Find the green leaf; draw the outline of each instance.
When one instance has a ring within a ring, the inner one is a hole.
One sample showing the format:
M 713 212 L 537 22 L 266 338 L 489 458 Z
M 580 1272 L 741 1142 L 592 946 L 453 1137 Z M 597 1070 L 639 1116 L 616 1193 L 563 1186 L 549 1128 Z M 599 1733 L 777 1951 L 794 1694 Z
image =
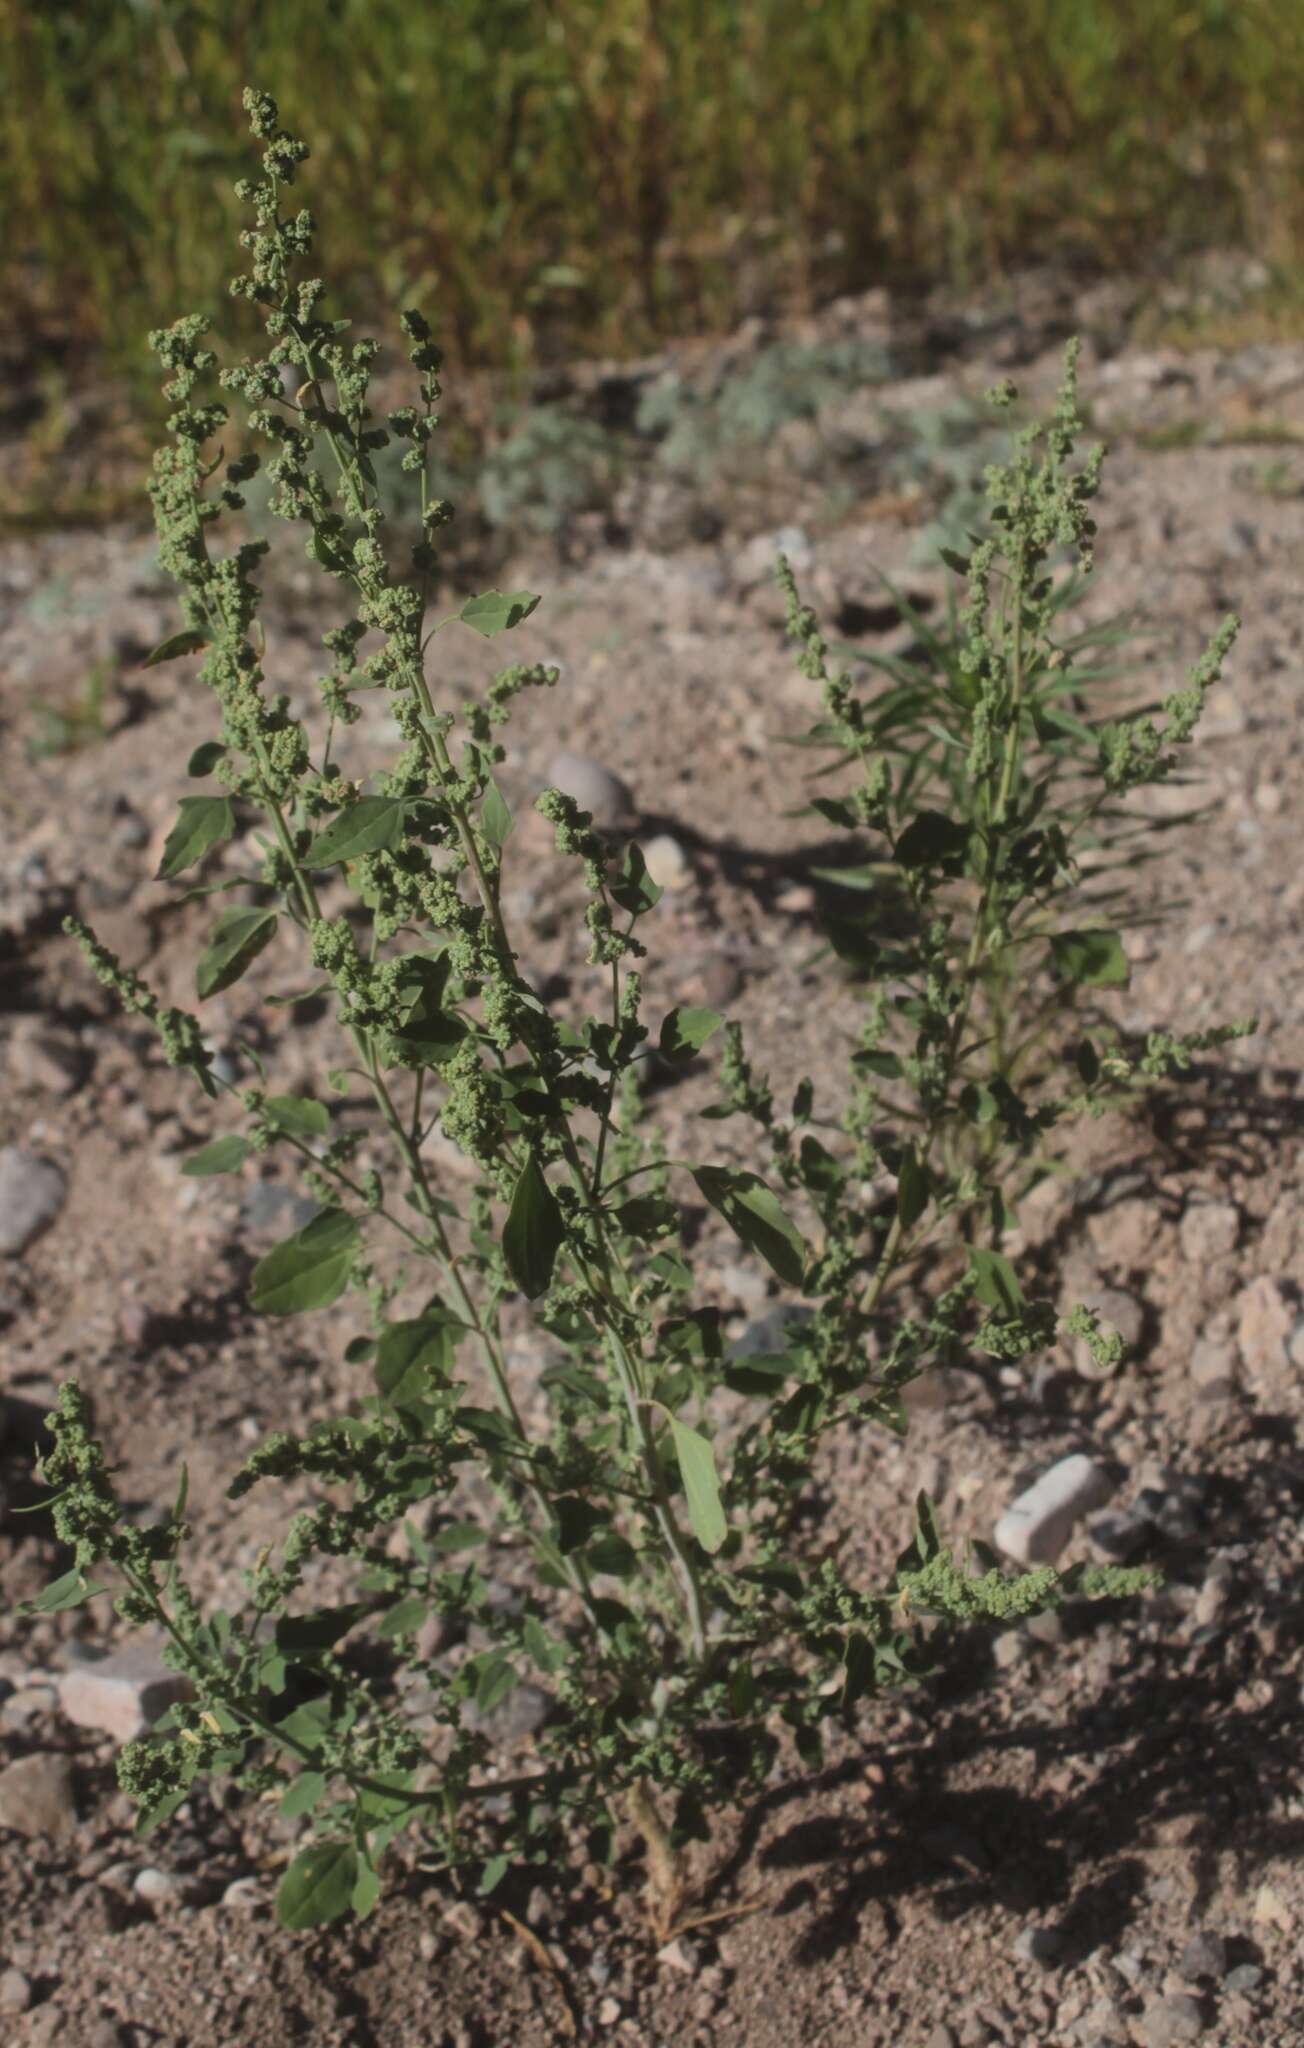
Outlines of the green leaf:
M 705 1166 L 693 1169 L 693 1177 L 702 1195 L 724 1218 L 742 1242 L 758 1253 L 778 1276 L 792 1286 L 801 1286 L 808 1249 L 803 1239 L 759 1175 L 721 1167 Z
M 187 1159 L 181 1169 L 184 1175 L 191 1177 L 205 1177 L 226 1173 L 237 1169 L 249 1155 L 251 1148 L 247 1140 L 238 1134 L 231 1134 L 212 1141 Z
M 486 789 L 481 809 L 481 826 L 488 843 L 496 849 L 501 849 L 514 827 L 514 819 L 505 799 L 492 777 Z
M 903 1230 L 910 1229 L 927 1207 L 929 1192 L 927 1172 L 917 1158 L 913 1145 L 908 1145 L 903 1149 L 898 1170 L 897 1213 Z
M 503 1250 L 508 1269 L 520 1290 L 532 1301 L 546 1292 L 551 1280 L 556 1256 L 564 1237 L 562 1213 L 533 1153 L 518 1179 L 503 1235 Z
M 475 1696 L 475 1705 L 481 1713 L 488 1714 L 512 1692 L 519 1682 L 519 1674 L 507 1658 L 499 1651 L 490 1651 L 477 1661 Z
M 901 1077 L 903 1070 L 900 1056 L 892 1052 L 873 1049 L 859 1049 L 851 1055 L 851 1065 L 855 1068 L 874 1073 L 883 1078 L 893 1079 Z
M 282 1614 L 276 1623 L 274 1633 L 277 1650 L 291 1660 L 317 1657 L 331 1649 L 353 1628 L 367 1610 L 357 1603 L 341 1607 L 318 1609 L 295 1615 Z
M 184 797 L 180 801 L 178 818 L 165 844 L 157 878 L 170 879 L 194 864 L 214 845 L 232 836 L 235 825 L 234 810 L 229 798 L 213 796 Z
M 485 637 L 492 637 L 504 630 L 514 628 L 532 613 L 540 601 L 539 595 L 523 591 L 506 593 L 493 590 L 481 595 L 468 598 L 456 617 Z
M 615 878 L 609 885 L 609 891 L 614 901 L 632 917 L 636 918 L 651 910 L 660 901 L 665 891 L 650 876 L 641 850 L 632 840 L 627 846 Z
M 328 1781 L 324 1773 L 303 1769 L 291 1782 L 282 1796 L 280 1803 L 280 1813 L 285 1818 L 298 1818 L 312 1810 L 324 1795 Z
M 435 1383 L 446 1385 L 453 1356 L 453 1329 L 447 1319 L 430 1316 L 401 1321 L 387 1326 L 379 1339 L 374 1370 L 378 1390 L 396 1409 L 429 1398 Z
M 198 779 L 208 776 L 226 753 L 226 748 L 221 741 L 211 741 L 202 743 L 192 751 L 187 764 L 187 773 L 191 778 Z
M 691 1060 L 725 1020 L 721 1014 L 709 1008 L 674 1008 L 663 1019 L 658 1047 L 663 1058 L 670 1062 L 679 1063 Z
M 558 1546 L 564 1556 L 582 1547 L 605 1520 L 605 1512 L 575 1495 L 567 1495 L 557 1498 L 553 1503 L 558 1525 Z
M 1016 1314 L 1023 1307 L 1023 1297 L 1013 1267 L 1003 1255 L 985 1248 L 969 1247 L 970 1270 L 977 1275 L 976 1298 L 981 1302 L 1008 1315 Z
M 357 1220 L 340 1209 L 320 1211 L 303 1229 L 275 1247 L 253 1269 L 250 1304 L 256 1312 L 280 1316 L 330 1305 L 344 1292 L 361 1230 Z
M 267 1117 L 278 1129 L 295 1136 L 304 1137 L 329 1135 L 330 1117 L 327 1107 L 313 1099 L 286 1095 L 269 1098 L 265 1105 Z
M 276 1915 L 280 1924 L 293 1932 L 329 1923 L 348 1912 L 359 1874 L 359 1858 L 352 1844 L 338 1841 L 315 1844 L 300 1853 L 285 1872 L 276 1895 Z
M 393 1042 L 385 1051 L 385 1064 L 392 1064 L 395 1056 L 400 1057 L 405 1065 L 438 1066 L 448 1059 L 464 1040 L 467 1028 L 458 1017 L 444 1010 L 443 1002 L 453 963 L 446 953 L 437 955 L 413 954 L 402 959 L 397 979 L 399 1024 L 390 1035 Z
M 302 858 L 303 865 L 309 868 L 322 868 L 353 860 L 371 852 L 393 849 L 402 835 L 405 805 L 401 799 L 379 796 L 361 797 L 313 839 Z
M 485 1862 L 477 1889 L 480 1896 L 488 1896 L 496 1889 L 511 1866 L 511 1856 L 504 1852 L 499 1852 Z
M 88 1581 L 80 1569 L 74 1568 L 49 1584 L 31 1601 L 22 1603 L 17 1611 L 22 1615 L 52 1614 L 70 1611 L 108 1588 Z
M 848 1635 L 844 1650 L 845 1680 L 841 1704 L 845 1710 L 872 1690 L 875 1668 L 873 1649 L 869 1640 L 860 1630 L 851 1630 Z
M 1098 929 L 1056 934 L 1050 940 L 1053 969 L 1059 978 L 1088 986 L 1123 985 L 1128 981 L 1129 968 L 1118 934 L 1112 930 Z
M 944 814 L 935 810 L 924 810 L 918 814 L 896 842 L 895 857 L 900 864 L 909 868 L 936 868 L 945 874 L 955 875 L 963 872 L 967 856 L 970 833 L 967 825 L 950 819 Z
M 220 992 L 239 980 L 252 962 L 271 941 L 277 926 L 276 912 L 266 908 L 246 907 L 230 909 L 222 913 L 213 927 L 207 944 L 196 965 L 196 992 L 201 1000 Z
M 377 1625 L 376 1634 L 383 1639 L 390 1640 L 399 1636 L 417 1633 L 430 1611 L 430 1601 L 422 1596 L 412 1596 L 398 1602 L 388 1610 Z
M 380 1879 L 373 1865 L 365 1859 L 360 1862 L 359 1873 L 351 1895 L 350 1903 L 353 1912 L 360 1920 L 369 1917 L 378 1902 L 381 1892 Z
M 178 658 L 200 652 L 209 644 L 207 636 L 201 631 L 190 629 L 176 633 L 158 645 L 141 663 L 142 668 L 150 668 Z
M 727 1526 L 721 1504 L 713 1448 L 709 1440 L 671 1416 L 670 1427 L 686 1495 L 690 1525 L 697 1540 L 708 1553 L 713 1554 L 721 1548 L 727 1536 Z

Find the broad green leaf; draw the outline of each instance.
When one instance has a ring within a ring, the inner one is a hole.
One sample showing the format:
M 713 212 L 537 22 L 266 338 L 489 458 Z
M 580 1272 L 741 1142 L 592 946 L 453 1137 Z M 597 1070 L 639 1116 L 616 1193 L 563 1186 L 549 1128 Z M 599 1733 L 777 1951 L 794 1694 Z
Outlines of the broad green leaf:
M 606 1519 L 605 1511 L 575 1495 L 566 1495 L 558 1498 L 553 1503 L 558 1525 L 558 1546 L 564 1556 L 582 1547 Z
M 448 1059 L 466 1037 L 466 1025 L 442 1007 L 452 965 L 450 957 L 445 953 L 436 955 L 413 954 L 402 959 L 398 980 L 398 1025 L 383 1043 L 385 1064 L 400 1062 L 409 1066 L 438 1066 Z
M 911 868 L 937 868 L 947 874 L 960 874 L 964 868 L 970 838 L 969 827 L 935 810 L 926 810 L 919 812 L 895 844 L 895 857 L 901 865 Z
M 717 1553 L 727 1537 L 727 1526 L 721 1504 L 713 1448 L 709 1440 L 671 1416 L 670 1427 L 686 1495 L 690 1525 L 697 1540 L 709 1554 Z
M 674 1008 L 664 1017 L 659 1040 L 659 1050 L 665 1060 L 676 1063 L 690 1061 L 725 1020 L 721 1014 L 709 1008 Z
M 481 824 L 485 837 L 491 846 L 499 850 L 504 844 L 515 826 L 513 816 L 497 784 L 491 778 L 486 789 L 481 810 Z
M 662 1196 L 648 1195 L 633 1198 L 619 1207 L 616 1212 L 622 1231 L 649 1243 L 666 1235 L 678 1225 L 679 1213 L 674 1203 Z
M 379 1391 L 396 1409 L 429 1398 L 433 1384 L 446 1384 L 453 1357 L 453 1329 L 447 1319 L 430 1316 L 401 1321 L 387 1326 L 378 1342 L 374 1372 Z
M 203 778 L 210 774 L 219 761 L 225 756 L 226 748 L 221 741 L 210 741 L 202 743 L 192 751 L 187 764 L 187 775 L 194 779 Z
M 979 1301 L 1006 1314 L 1015 1314 L 1023 1305 L 1022 1293 L 1013 1267 L 1003 1255 L 985 1248 L 969 1247 L 970 1270 L 978 1276 L 975 1294 Z
M 361 1230 L 357 1220 L 340 1209 L 327 1209 L 318 1214 L 303 1229 L 274 1248 L 253 1269 L 250 1303 L 256 1312 L 280 1316 L 330 1305 L 344 1292 Z
M 350 1842 L 321 1842 L 302 1851 L 288 1867 L 276 1894 L 276 1913 L 279 1924 L 296 1932 L 331 1922 L 348 1912 L 359 1874 L 359 1857 Z
M 142 668 L 148 668 L 200 652 L 209 644 L 207 636 L 201 631 L 189 629 L 174 634 L 157 646 L 141 663 Z
M 929 1196 L 928 1179 L 926 1171 L 917 1158 L 913 1145 L 907 1145 L 903 1150 L 898 1171 L 897 1212 L 903 1230 L 910 1229 L 927 1207 Z
M 302 858 L 307 868 L 323 868 L 350 861 L 372 852 L 392 849 L 402 835 L 405 805 L 401 799 L 379 796 L 361 797 L 313 839 Z
M 275 1640 L 278 1651 L 290 1659 L 302 1659 L 320 1655 L 334 1647 L 356 1624 L 367 1610 L 357 1603 L 341 1607 L 317 1609 L 303 1614 L 290 1615 L 282 1614 L 275 1624 Z
M 561 1211 L 533 1153 L 518 1179 L 503 1235 L 503 1252 L 510 1272 L 518 1287 L 531 1300 L 546 1292 L 564 1233 Z
M 499 1852 L 487 1860 L 483 1867 L 477 1890 L 480 1897 L 488 1896 L 497 1888 L 511 1866 L 511 1856 L 504 1852 Z
M 287 1095 L 269 1098 L 265 1105 L 268 1118 L 278 1129 L 298 1137 L 325 1136 L 329 1134 L 330 1116 L 326 1106 L 310 1098 Z
M 753 1173 L 721 1167 L 705 1166 L 693 1169 L 693 1177 L 705 1200 L 722 1215 L 741 1241 L 762 1256 L 776 1274 L 793 1287 L 801 1285 L 807 1253 L 805 1242 L 765 1183 Z
M 505 593 L 493 590 L 466 600 L 457 617 L 485 637 L 492 637 L 502 631 L 515 627 L 532 613 L 540 601 L 539 595 L 523 591 Z
M 191 1177 L 205 1177 L 231 1172 L 238 1168 L 249 1155 L 251 1149 L 247 1139 L 237 1134 L 231 1134 L 214 1140 L 187 1159 L 182 1166 L 182 1173 Z
M 844 1709 L 849 1708 L 872 1690 L 875 1668 L 873 1649 L 869 1640 L 860 1630 L 851 1630 L 848 1635 L 844 1650 L 845 1680 L 841 1703 Z
M 389 1640 L 402 1635 L 414 1634 L 419 1630 L 430 1611 L 430 1601 L 422 1596 L 412 1596 L 398 1602 L 388 1610 L 377 1625 L 376 1633 L 383 1639 Z
M 227 909 L 218 919 L 196 965 L 196 992 L 201 1000 L 220 992 L 239 980 L 252 962 L 270 942 L 276 930 L 277 918 L 273 910 L 254 907 Z
M 874 1049 L 859 1049 L 851 1055 L 851 1066 L 876 1074 L 881 1077 L 892 1079 L 901 1077 L 903 1070 L 900 1057 L 893 1052 Z
M 502 1652 L 490 1651 L 478 1661 L 475 1690 L 475 1705 L 481 1713 L 488 1714 L 511 1693 L 519 1682 L 519 1673 Z
M 632 917 L 636 918 L 651 910 L 660 901 L 665 891 L 650 876 L 641 850 L 632 840 L 627 846 L 615 878 L 609 885 L 609 891 L 614 901 Z
M 1129 968 L 1118 934 L 1112 930 L 1098 929 L 1052 935 L 1050 942 L 1053 968 L 1059 978 L 1088 986 L 1122 985 L 1128 981 Z
M 324 1773 L 304 1769 L 291 1782 L 280 1800 L 280 1813 L 285 1818 L 298 1818 L 311 1811 L 325 1794 L 328 1781 Z
M 31 1601 L 22 1603 L 17 1612 L 24 1615 L 63 1613 L 74 1609 L 107 1588 L 87 1580 L 80 1569 L 74 1568 L 49 1584 Z
M 164 847 L 158 874 L 158 879 L 170 879 L 194 864 L 214 845 L 232 836 L 235 825 L 234 809 L 228 797 L 199 796 L 181 798 L 178 817 Z

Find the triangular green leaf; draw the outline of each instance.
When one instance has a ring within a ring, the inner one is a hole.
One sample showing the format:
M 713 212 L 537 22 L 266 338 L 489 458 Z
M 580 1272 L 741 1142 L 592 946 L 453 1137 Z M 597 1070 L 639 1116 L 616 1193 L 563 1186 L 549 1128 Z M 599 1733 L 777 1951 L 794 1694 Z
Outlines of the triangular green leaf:
M 401 799 L 373 796 L 360 798 L 312 840 L 303 857 L 303 864 L 309 868 L 322 868 L 352 860 L 371 852 L 392 849 L 402 834 L 405 806 Z
M 342 1294 L 347 1284 L 354 1251 L 361 1235 L 359 1222 L 342 1210 L 328 1209 L 316 1216 L 300 1231 L 278 1245 L 254 1266 L 251 1289 L 251 1306 L 258 1313 L 285 1315 L 330 1305 Z
M 693 1169 L 693 1177 L 704 1198 L 724 1217 L 741 1241 L 760 1254 L 781 1279 L 793 1286 L 801 1286 L 807 1254 L 805 1242 L 765 1183 L 756 1174 L 721 1167 L 705 1166 Z
M 458 618 L 485 637 L 492 637 L 502 631 L 515 627 L 532 613 L 540 601 L 539 595 L 523 591 L 505 593 L 492 590 L 486 593 L 469 598 L 458 613 Z
M 181 1169 L 184 1175 L 192 1177 L 206 1177 L 233 1171 L 245 1160 L 251 1149 L 247 1140 L 238 1134 L 231 1134 L 214 1140 L 187 1159 Z
M 296 1857 L 284 1874 L 276 1895 L 276 1916 L 281 1925 L 295 1932 L 328 1923 L 348 1912 L 359 1874 L 359 1859 L 355 1848 L 348 1842 L 323 1842 L 307 1848 Z
M 1023 1307 L 1023 1298 L 1014 1268 L 1004 1256 L 987 1248 L 969 1247 L 970 1270 L 978 1276 L 975 1294 L 979 1301 L 1008 1315 L 1016 1314 Z
M 481 811 L 481 824 L 484 834 L 490 845 L 499 850 L 504 845 L 514 826 L 513 816 L 498 786 L 491 778 L 486 788 Z
M 435 1384 L 446 1384 L 452 1360 L 454 1344 L 453 1327 L 447 1318 L 428 1316 L 397 1322 L 386 1327 L 378 1342 L 374 1371 L 379 1392 L 396 1408 L 429 1398 Z
M 725 1020 L 719 1013 L 709 1008 L 674 1008 L 666 1016 L 661 1027 L 659 1047 L 662 1057 L 671 1062 L 690 1061 Z
M 181 798 L 178 817 L 165 844 L 158 873 L 159 879 L 170 879 L 195 863 L 214 845 L 232 836 L 235 825 L 234 809 L 228 797 L 201 796 Z
M 251 963 L 272 939 L 278 922 L 274 911 L 256 907 L 227 909 L 218 919 L 196 965 L 196 991 L 200 999 L 205 999 L 227 988 L 240 979 Z
M 1129 969 L 1118 933 L 1111 930 L 1099 929 L 1055 934 L 1050 940 L 1053 967 L 1058 978 L 1089 986 L 1123 985 L 1128 981 Z

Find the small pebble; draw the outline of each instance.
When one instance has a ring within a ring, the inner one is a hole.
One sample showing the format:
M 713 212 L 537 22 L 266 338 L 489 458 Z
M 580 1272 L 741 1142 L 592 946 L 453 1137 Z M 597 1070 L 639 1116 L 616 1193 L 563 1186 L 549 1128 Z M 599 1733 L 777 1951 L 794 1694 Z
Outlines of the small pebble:
M 183 1879 L 174 1874 L 152 1866 L 147 1866 L 137 1873 L 132 1886 L 135 1896 L 149 1904 L 159 1907 L 175 1906 L 181 1903 L 186 1887 Z
M 1062 1934 L 1056 1929 L 1038 1925 L 1023 1928 L 1013 1944 L 1015 1955 L 1021 1960 L 1035 1963 L 1045 1968 L 1053 1967 L 1062 1955 L 1064 1943 Z
M 484 1917 L 468 1900 L 458 1900 L 448 1907 L 441 1916 L 441 1922 L 466 1942 L 476 1941 L 484 1931 Z
M 1181 1219 L 1179 1234 L 1183 1255 L 1191 1265 L 1201 1266 L 1234 1250 L 1240 1232 L 1240 1213 L 1232 1203 L 1196 1200 L 1187 1207 Z
M 75 1038 L 58 1030 L 42 1026 L 15 1029 L 8 1051 L 8 1065 L 11 1073 L 20 1082 L 56 1097 L 64 1097 L 75 1091 L 82 1076 L 84 1062 Z
M 0 1148 L 0 1255 L 19 1256 L 52 1224 L 62 1209 L 66 1196 L 66 1177 L 60 1168 L 50 1161 L 11 1145 Z
M 8 2013 L 20 2013 L 26 2010 L 31 2002 L 32 1994 L 31 1985 L 23 1972 L 13 1966 L 0 1973 L 0 2011 Z
M 1230 1993 L 1241 1995 L 1250 1995 L 1261 1988 L 1266 1974 L 1262 1967 L 1253 1963 L 1246 1963 L 1237 1966 L 1229 1971 L 1224 1981 L 1224 1988 Z
M 602 1999 L 597 2009 L 597 2018 L 600 2025 L 610 2028 L 615 2026 L 622 2018 L 623 2008 L 617 1999 L 609 1995 Z
M 1188 1983 L 1197 1983 L 1204 1979 L 1220 1980 L 1227 1974 L 1228 1962 L 1226 1942 L 1219 1934 L 1201 1931 L 1192 1936 L 1183 1949 L 1178 1967 L 1180 1976 Z
M 263 1892 L 259 1881 L 251 1876 L 244 1876 L 229 1883 L 222 1892 L 219 1903 L 223 1909 L 252 1913 L 262 1902 Z
M 11 1762 L 0 1773 L 0 1830 L 8 1829 L 33 1840 L 62 1840 L 74 1833 L 77 1821 L 71 1765 L 67 1757 L 59 1753 L 34 1753 Z
M 1177 2048 L 1177 2044 L 1197 2040 L 1204 2030 L 1204 2016 L 1198 2000 L 1186 1994 L 1177 1994 L 1148 2008 L 1141 2021 L 1141 2036 L 1147 2048 Z

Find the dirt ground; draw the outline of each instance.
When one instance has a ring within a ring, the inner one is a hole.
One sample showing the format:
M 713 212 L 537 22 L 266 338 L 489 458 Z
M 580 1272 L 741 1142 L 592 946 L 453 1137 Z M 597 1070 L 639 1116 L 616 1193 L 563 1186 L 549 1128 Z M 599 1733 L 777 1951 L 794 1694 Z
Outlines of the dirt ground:
M 1093 618 L 1137 608 L 1155 633 L 1135 658 L 1138 695 L 1174 687 L 1228 606 L 1246 623 L 1184 788 L 1153 799 L 1160 816 L 1198 796 L 1212 807 L 1148 873 L 1166 920 L 1130 939 L 1131 985 L 1110 999 L 1123 1025 L 1193 1028 L 1257 1010 L 1259 1035 L 1219 1056 L 1175 1102 L 1075 1134 L 1066 1174 L 1020 1218 L 1026 1266 L 1063 1303 L 1104 1285 L 1132 1298 L 1140 1338 L 1117 1377 L 1085 1377 L 1068 1351 L 922 1386 L 906 1442 L 875 1433 L 836 1446 L 828 1512 L 873 1552 L 898 1546 L 920 1483 L 955 1534 L 985 1537 L 1019 1487 L 1068 1451 L 1085 1450 L 1118 1468 L 1114 1511 L 1136 1509 L 1137 1559 L 1161 1566 L 1166 1588 L 1126 1612 L 1077 1612 L 950 1652 L 941 1677 L 865 1719 L 817 1777 L 790 1771 L 720 1834 L 698 1872 L 709 1908 L 739 1910 L 654 1955 L 641 1928 L 633 1860 L 609 1873 L 578 1861 L 550 1895 L 513 1887 L 473 1905 L 415 1871 L 365 1925 L 294 1938 L 270 1916 L 287 1836 L 236 1795 L 197 1798 L 163 1834 L 137 1843 L 112 1774 L 112 1746 L 60 1718 L 52 1680 L 108 1623 L 102 1606 L 20 1628 L 9 1611 L 63 1566 L 37 1518 L 8 1516 L 0 1528 L 0 1764 L 38 1752 L 71 1759 L 76 1811 L 64 1833 L 0 1836 L 0 1997 L 14 2048 L 222 2048 L 311 2041 L 323 2048 L 523 2048 L 575 2038 L 710 2048 L 972 2048 L 985 2043 L 1283 2048 L 1304 2039 L 1301 1743 L 1304 1229 L 1298 1140 L 1304 1055 L 1299 693 L 1304 579 L 1304 348 L 1140 349 L 1089 318 L 1083 389 L 1109 445 Z M 0 1267 L 3 1499 L 27 1502 L 39 1406 L 71 1370 L 90 1392 L 130 1500 L 161 1506 L 188 1460 L 202 1593 L 219 1595 L 272 1527 L 270 1498 L 233 1519 L 221 1491 L 251 1439 L 349 1401 L 348 1315 L 260 1323 L 244 1305 L 248 1268 L 290 1213 L 248 1182 L 183 1180 L 179 1160 L 211 1131 L 206 1109 L 112 1010 L 57 927 L 75 904 L 125 958 L 183 1001 L 209 909 L 150 879 L 208 709 L 181 669 L 137 666 L 177 620 L 145 526 L 0 543 L 0 695 L 4 829 L 0 857 L 0 1137 L 61 1167 L 67 1195 L 50 1229 Z M 540 547 L 518 551 L 499 581 L 546 593 L 511 653 L 562 663 L 560 691 L 524 700 L 502 784 L 522 815 L 560 743 L 603 764 L 631 787 L 642 837 L 671 834 L 687 866 L 650 923 L 649 1004 L 708 999 L 739 1017 L 778 1091 L 838 1064 L 856 997 L 811 958 L 818 835 L 796 818 L 801 757 L 771 743 L 816 713 L 786 648 L 767 566 L 778 529 L 833 623 L 865 644 L 894 644 L 876 568 L 935 604 L 944 582 L 916 560 L 920 503 L 876 487 L 830 511 L 817 482 L 770 480 L 670 547 L 665 499 L 631 499 L 614 542 L 593 525 L 566 565 Z M 907 412 L 1015 373 L 1030 394 L 1052 389 L 1071 302 L 936 339 L 875 400 Z M 586 976 L 568 883 L 524 819 L 509 900 L 533 974 L 579 1000 Z M 268 612 L 269 672 L 306 703 L 327 620 L 307 573 L 286 563 Z M 102 737 L 60 752 L 32 747 L 98 664 L 107 679 Z M 204 1014 L 221 1047 L 265 1031 L 253 997 L 280 965 L 272 954 Z M 275 1071 L 286 1089 L 311 1079 L 330 1023 L 287 1022 Z M 883 324 L 875 294 L 832 315 L 842 335 Z M 694 1077 L 664 1099 L 672 1136 L 707 1085 Z M 446 674 L 453 690 L 497 664 L 461 647 Z M 756 1314 L 768 1301 L 751 1269 L 720 1282 Z M 146 1866 L 179 1880 L 143 1897 L 134 1880 Z M 358 744 L 383 744 L 380 709 Z M 1068 1556 L 1100 1556 L 1083 1530 Z

